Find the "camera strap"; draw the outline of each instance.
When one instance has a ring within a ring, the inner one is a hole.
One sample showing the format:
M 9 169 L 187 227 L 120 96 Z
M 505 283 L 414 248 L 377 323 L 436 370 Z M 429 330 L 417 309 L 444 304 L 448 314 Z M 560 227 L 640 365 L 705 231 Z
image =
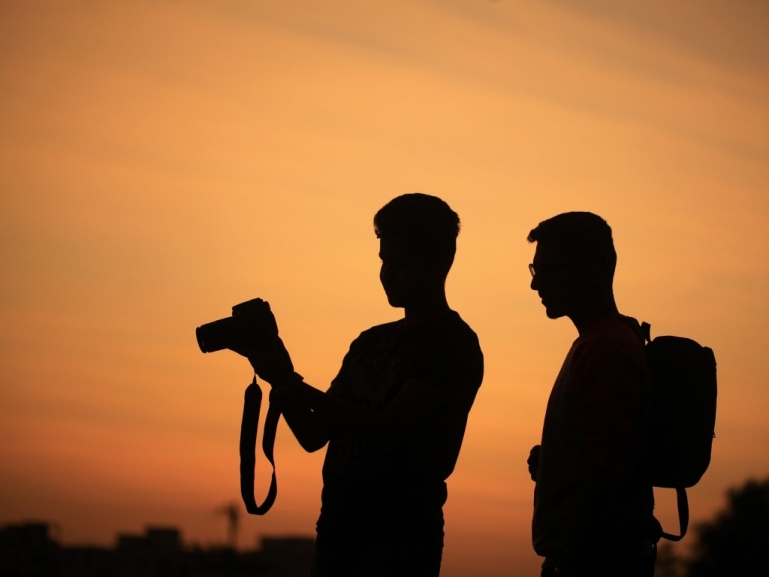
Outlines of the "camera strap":
M 281 413 L 277 407 L 270 403 L 265 420 L 262 444 L 263 451 L 265 456 L 273 468 L 270 486 L 266 498 L 260 506 L 256 502 L 254 492 L 257 432 L 262 399 L 262 391 L 255 378 L 245 391 L 244 406 L 241 427 L 239 450 L 240 454 L 240 477 L 241 495 L 248 513 L 254 515 L 263 515 L 269 511 L 274 503 L 277 495 L 277 483 L 273 451 L 277 427 Z

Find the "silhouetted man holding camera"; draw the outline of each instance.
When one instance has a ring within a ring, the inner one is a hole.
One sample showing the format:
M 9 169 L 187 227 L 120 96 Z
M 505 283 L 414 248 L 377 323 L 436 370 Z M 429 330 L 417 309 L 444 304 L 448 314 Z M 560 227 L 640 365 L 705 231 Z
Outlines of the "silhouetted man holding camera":
M 543 222 L 530 232 L 528 241 L 538 243 L 531 268 L 531 288 L 539 293 L 548 318 L 569 317 L 580 336 L 574 341 L 554 385 L 547 407 L 541 443 L 532 449 L 528 463 L 532 479 L 536 481 L 533 523 L 533 545 L 538 555 L 545 557 L 541 575 L 642 577 L 653 575 L 654 550 L 650 537 L 653 503 L 652 489 L 644 474 L 643 459 L 644 428 L 650 393 L 649 375 L 638 322 L 617 312 L 612 286 L 616 260 L 611 228 L 601 217 L 584 211 L 561 214 Z
M 454 259 L 460 218 L 440 198 L 416 193 L 396 197 L 377 213 L 373 223 L 380 242 L 380 279 L 391 306 L 406 310 L 402 320 L 367 329 L 354 341 L 327 393 L 309 386 L 295 372 L 288 353 L 279 340 L 275 347 L 242 346 L 236 351 L 248 357 L 256 373 L 272 384 L 271 402 L 278 403 L 287 422 L 302 447 L 310 453 L 328 445 L 323 471 L 322 509 L 317 524 L 317 537 L 313 573 L 316 577 L 439 576 L 443 543 L 443 506 L 447 497 L 446 480 L 453 471 L 460 449 L 469 412 L 483 377 L 483 357 L 475 332 L 448 306 L 444 283 Z

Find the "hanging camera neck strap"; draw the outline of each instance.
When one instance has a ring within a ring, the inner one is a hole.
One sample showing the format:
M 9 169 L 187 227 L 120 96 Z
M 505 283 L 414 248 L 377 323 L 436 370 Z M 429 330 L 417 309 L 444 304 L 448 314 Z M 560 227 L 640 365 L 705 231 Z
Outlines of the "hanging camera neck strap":
M 266 497 L 261 505 L 257 504 L 254 493 L 256 454 L 256 446 L 259 418 L 263 394 L 255 378 L 245 391 L 244 406 L 241 427 L 239 451 L 240 455 L 240 479 L 241 495 L 248 513 L 254 515 L 263 515 L 269 511 L 274 503 L 277 495 L 277 483 L 274 459 L 274 445 L 277 427 L 280 416 L 280 410 L 271 403 L 268 408 L 264 426 L 262 445 L 263 453 L 272 466 L 272 476 L 269 489 Z

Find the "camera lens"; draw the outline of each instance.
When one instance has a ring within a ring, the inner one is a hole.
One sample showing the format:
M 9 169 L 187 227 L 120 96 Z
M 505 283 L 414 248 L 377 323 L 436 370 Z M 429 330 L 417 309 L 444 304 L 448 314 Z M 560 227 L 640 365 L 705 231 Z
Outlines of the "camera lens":
M 234 317 L 228 317 L 199 326 L 196 330 L 197 341 L 201 351 L 205 353 L 213 352 L 229 348 L 230 344 L 234 343 L 238 333 L 237 328 L 238 323 Z

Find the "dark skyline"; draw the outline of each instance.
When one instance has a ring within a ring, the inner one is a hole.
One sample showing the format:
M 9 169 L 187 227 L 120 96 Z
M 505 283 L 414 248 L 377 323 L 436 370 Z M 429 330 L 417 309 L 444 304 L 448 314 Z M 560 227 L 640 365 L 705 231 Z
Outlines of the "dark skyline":
M 202 545 L 184 543 L 181 530 L 175 527 L 147 526 L 143 534 L 117 533 L 113 547 L 59 543 L 51 524 L 43 521 L 29 521 L 0 526 L 0 575 L 18 577 L 206 577 L 210 576 L 251 577 L 306 577 L 311 563 L 314 540 L 313 536 L 263 536 L 253 548 L 236 549 L 227 545 Z

